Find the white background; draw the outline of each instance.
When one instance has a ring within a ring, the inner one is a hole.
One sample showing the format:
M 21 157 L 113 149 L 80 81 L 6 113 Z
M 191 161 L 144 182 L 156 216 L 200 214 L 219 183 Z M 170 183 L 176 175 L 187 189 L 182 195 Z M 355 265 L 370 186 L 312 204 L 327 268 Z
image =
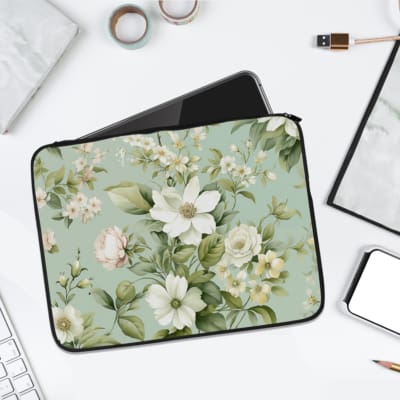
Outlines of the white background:
M 0 292 L 10 311 L 49 400 L 97 399 L 215 399 L 219 398 L 342 399 L 356 398 L 373 399 L 383 395 L 397 395 L 400 376 L 375 365 L 369 359 L 376 358 L 400 361 L 399 339 L 347 316 L 341 309 L 340 302 L 363 246 L 378 244 L 395 251 L 400 243 L 398 236 L 325 206 L 328 193 L 393 44 L 359 46 L 348 52 L 336 53 L 312 48 L 313 34 L 334 31 L 349 31 L 359 37 L 396 33 L 400 26 L 400 13 L 396 13 L 396 0 L 349 0 L 211 1 L 202 3 L 198 18 L 191 25 L 176 27 L 161 20 L 155 1 L 136 0 L 154 17 L 154 32 L 150 43 L 142 50 L 128 51 L 117 46 L 107 35 L 107 17 L 120 2 L 111 0 L 55 0 L 56 4 L 80 25 L 82 33 L 8 135 L 0 138 L 1 195 L 0 200 Z M 303 117 L 303 125 L 326 284 L 326 308 L 318 319 L 308 324 L 283 328 L 225 335 L 102 352 L 72 355 L 57 348 L 50 334 L 31 197 L 29 164 L 32 153 L 40 145 L 60 139 L 76 138 L 113 122 L 242 69 L 251 69 L 259 75 L 275 111 L 293 113 Z M 376 275 L 376 285 L 384 285 L 389 276 Z

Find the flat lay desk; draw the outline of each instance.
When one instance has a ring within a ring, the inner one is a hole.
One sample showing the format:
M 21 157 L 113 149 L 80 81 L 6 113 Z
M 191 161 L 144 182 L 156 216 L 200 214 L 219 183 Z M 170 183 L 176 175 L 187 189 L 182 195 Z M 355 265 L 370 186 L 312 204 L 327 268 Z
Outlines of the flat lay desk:
M 361 37 L 395 34 L 400 29 L 400 14 L 394 13 L 393 0 L 311 0 L 307 1 L 283 0 L 278 2 L 222 0 L 202 2 L 199 17 L 191 24 L 179 27 L 160 22 L 155 2 L 140 0 L 140 5 L 147 8 L 159 23 L 155 24 L 152 40 L 142 49 L 130 52 L 115 45 L 107 36 L 107 19 L 112 10 L 120 4 L 114 0 L 98 0 L 94 2 L 57 0 L 53 2 L 78 23 L 82 31 L 73 46 L 8 134 L 0 138 L 1 195 L 0 200 L 0 292 L 13 320 L 47 398 L 59 400 L 154 399 L 280 398 L 321 399 L 353 398 L 374 399 L 381 395 L 394 395 L 398 389 L 398 375 L 371 364 L 370 359 L 400 360 L 399 339 L 347 316 L 341 309 L 340 303 L 363 246 L 374 244 L 398 251 L 400 237 L 326 206 L 326 199 L 331 186 L 392 47 L 391 43 L 355 47 L 344 53 L 328 52 L 311 47 L 314 34 L 335 31 L 348 31 Z M 61 139 L 75 138 L 234 72 L 248 68 L 259 75 L 275 112 L 289 112 L 302 116 L 312 193 L 314 199 L 326 288 L 326 308 L 317 320 L 304 325 L 211 337 L 102 352 L 71 354 L 63 352 L 54 344 L 49 327 L 30 188 L 29 164 L 32 153 L 39 145 Z M 389 276 L 376 276 L 376 285 L 384 285 Z

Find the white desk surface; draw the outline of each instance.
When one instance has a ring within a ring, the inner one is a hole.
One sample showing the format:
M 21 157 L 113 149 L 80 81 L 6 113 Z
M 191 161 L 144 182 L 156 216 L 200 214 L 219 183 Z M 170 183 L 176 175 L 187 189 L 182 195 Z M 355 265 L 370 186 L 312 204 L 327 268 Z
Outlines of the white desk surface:
M 107 17 L 120 2 L 113 0 L 55 0 L 56 4 L 79 23 L 82 31 L 73 46 L 14 126 L 11 133 L 0 138 L 1 195 L 0 200 L 0 235 L 1 243 L 0 292 L 10 311 L 48 399 L 54 400 L 163 399 L 247 399 L 266 398 L 319 400 L 361 398 L 374 399 L 381 395 L 397 395 L 400 376 L 375 365 L 369 360 L 376 358 L 400 361 L 399 339 L 347 316 L 340 308 L 340 302 L 361 250 L 367 245 L 376 244 L 398 251 L 399 237 L 333 209 L 324 203 L 393 44 L 359 46 L 345 53 L 326 52 L 311 47 L 314 34 L 332 31 L 349 31 L 358 36 L 393 34 L 399 30 L 400 14 L 394 13 L 396 0 L 315 0 L 245 1 L 223 0 L 202 2 L 199 17 L 191 25 L 176 27 L 161 20 L 155 1 L 138 0 L 154 17 L 153 38 L 143 50 L 128 51 L 118 47 L 107 36 Z M 293 113 L 303 117 L 303 125 L 326 284 L 326 307 L 321 316 L 311 323 L 284 328 L 226 335 L 109 351 L 72 355 L 57 348 L 50 334 L 32 204 L 29 165 L 32 153 L 40 145 L 60 139 L 75 138 L 242 69 L 251 69 L 259 75 L 275 111 Z M 377 285 L 384 285 L 387 277 L 377 275 Z

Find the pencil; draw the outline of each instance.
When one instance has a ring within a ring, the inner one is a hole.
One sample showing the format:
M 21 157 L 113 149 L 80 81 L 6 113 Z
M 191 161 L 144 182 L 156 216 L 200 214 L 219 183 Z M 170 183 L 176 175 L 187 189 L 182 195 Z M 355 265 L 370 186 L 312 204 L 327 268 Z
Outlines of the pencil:
M 400 372 L 400 364 L 395 363 L 386 361 L 374 360 L 372 360 L 372 361 L 385 368 L 398 372 Z

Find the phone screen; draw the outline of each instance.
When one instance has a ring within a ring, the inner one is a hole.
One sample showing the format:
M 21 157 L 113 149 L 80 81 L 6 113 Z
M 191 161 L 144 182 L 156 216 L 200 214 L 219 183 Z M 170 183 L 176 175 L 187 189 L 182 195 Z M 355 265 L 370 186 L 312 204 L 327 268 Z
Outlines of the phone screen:
M 164 129 L 183 128 L 210 124 L 229 120 L 253 118 L 272 113 L 272 111 L 261 85 L 251 73 L 239 73 L 189 94 L 176 99 L 158 107 L 149 110 L 84 137 L 96 139 L 113 135 L 120 135 L 160 128 Z

